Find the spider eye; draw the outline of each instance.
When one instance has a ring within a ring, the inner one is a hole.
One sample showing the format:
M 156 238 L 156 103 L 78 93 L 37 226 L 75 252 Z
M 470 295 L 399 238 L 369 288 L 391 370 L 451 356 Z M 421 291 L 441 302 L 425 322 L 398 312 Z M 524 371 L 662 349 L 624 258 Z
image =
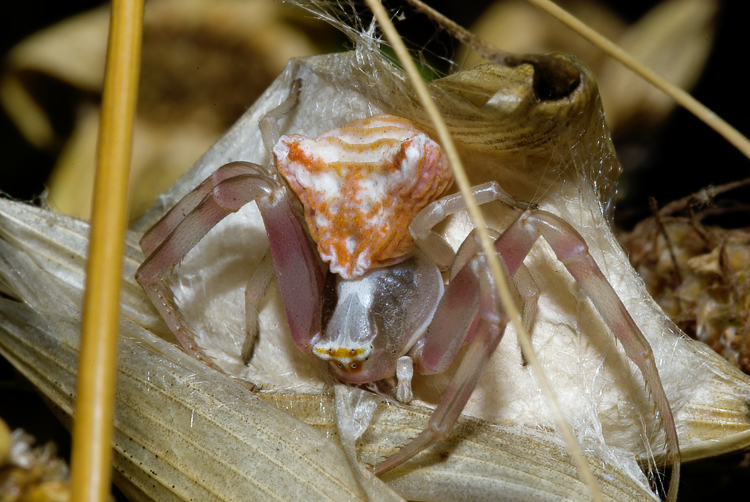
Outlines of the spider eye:
M 338 362 L 340 363 L 337 363 L 338 368 L 343 369 L 343 367 L 342 363 Z
M 358 368 L 358 364 L 353 362 L 353 363 L 350 364 L 350 369 L 352 370 L 356 370 Z

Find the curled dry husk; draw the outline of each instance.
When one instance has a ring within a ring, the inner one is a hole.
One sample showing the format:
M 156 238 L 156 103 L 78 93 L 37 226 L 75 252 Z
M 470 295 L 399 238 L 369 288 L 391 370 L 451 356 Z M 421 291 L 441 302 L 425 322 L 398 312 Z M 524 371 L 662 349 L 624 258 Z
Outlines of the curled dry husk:
M 135 500 L 370 499 L 408 498 L 417 500 L 584 499 L 589 495 L 559 438 L 529 367 L 523 367 L 514 332 L 510 327 L 451 437 L 377 480 L 346 460 L 355 453 L 363 463 L 376 463 L 423 429 L 439 390 L 448 383 L 445 374 L 416 380 L 416 403 L 405 407 L 357 390 L 353 398 L 337 385 L 335 401 L 318 362 L 296 350 L 289 337 L 277 288 L 273 284 L 262 305 L 260 338 L 250 367 L 239 363 L 244 323 L 242 290 L 268 246 L 258 211 L 252 204 L 224 221 L 191 252 L 173 276 L 173 287 L 188 320 L 200 334 L 202 344 L 226 374 L 209 369 L 180 351 L 132 278 L 142 257 L 136 239 L 172 205 L 221 164 L 238 159 L 267 163 L 258 128 L 259 118 L 285 99 L 295 78 L 303 81 L 298 105 L 281 123 L 282 132 L 316 135 L 352 120 L 383 112 L 403 115 L 430 131 L 430 125 L 401 74 L 379 58 L 363 36 L 356 52 L 293 60 L 261 98 L 129 232 L 125 263 L 114 448 L 118 484 Z M 581 66 L 581 84 L 569 98 L 553 102 L 538 100 L 531 90 L 533 70 L 527 64 L 514 69 L 486 67 L 457 74 L 430 85 L 455 136 L 473 182 L 495 179 L 517 196 L 563 216 L 585 236 L 594 257 L 650 341 L 677 423 L 684 459 L 695 459 L 748 447 L 750 380 L 703 346 L 685 339 L 650 298 L 612 234 L 606 216 L 620 169 L 604 123 L 595 83 L 589 71 Z M 649 464 L 663 449 L 663 436 L 641 377 L 545 243 L 539 242 L 525 262 L 542 294 L 532 335 L 535 348 L 607 500 L 654 500 L 638 462 Z M 71 415 L 77 353 L 83 258 L 88 227 L 82 222 L 10 201 L 1 201 L 1 277 L 7 294 L 24 302 L 2 299 L 0 351 L 44 393 L 65 418 Z M 461 215 L 446 225 L 445 235 L 458 244 L 471 226 Z M 517 214 L 497 204 L 486 210 L 499 229 Z M 353 452 L 362 410 L 373 419 Z
M 557 51 L 573 52 L 588 65 L 597 76 L 606 113 L 608 126 L 620 137 L 635 133 L 646 137 L 644 132 L 663 122 L 676 105 L 674 101 L 598 48 L 545 12 L 524 0 L 502 0 L 492 3 L 472 27 L 472 31 L 495 46 L 516 53 Z M 698 80 L 711 50 L 714 35 L 715 19 L 720 7 L 720 3 L 703 0 L 662 0 L 630 26 L 603 2 L 594 0 L 562 0 L 557 3 L 594 29 L 604 34 L 636 59 L 683 89 L 690 90 Z M 466 67 L 473 67 L 482 59 L 470 50 L 463 50 L 457 58 Z

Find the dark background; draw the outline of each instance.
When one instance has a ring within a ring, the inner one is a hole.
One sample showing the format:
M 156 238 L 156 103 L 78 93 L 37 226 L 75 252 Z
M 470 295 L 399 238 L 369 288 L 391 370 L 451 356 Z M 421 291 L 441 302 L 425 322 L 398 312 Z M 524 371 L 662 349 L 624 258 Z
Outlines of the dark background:
M 658 133 L 650 136 L 648 161 L 633 172 L 632 166 L 624 166 L 633 178 L 628 183 L 627 200 L 619 202 L 622 209 L 647 208 L 646 199 L 651 195 L 665 202 L 690 194 L 710 184 L 716 185 L 748 177 L 750 162 L 718 135 L 682 109 L 678 109 Z M 692 94 L 746 135 L 750 131 L 750 105 L 744 91 L 748 84 L 741 77 L 750 43 L 741 9 L 742 1 L 726 1 L 719 16 L 716 42 L 703 76 Z M 0 168 L 0 189 L 17 199 L 28 200 L 41 192 L 55 157 L 51 152 L 41 152 L 28 145 L 0 110 L 0 149 L 5 157 Z M 14 15 L 4 15 L 0 21 L 0 53 L 4 54 L 16 43 L 32 33 L 73 14 L 84 11 L 101 3 L 94 0 L 80 0 L 61 2 L 28 0 L 14 3 Z M 434 25 L 422 16 L 413 16 L 398 26 L 401 31 L 408 34 L 416 47 L 426 45 L 428 50 L 436 54 L 444 54 L 454 47 L 446 33 L 436 36 Z M 468 26 L 479 16 L 489 1 L 462 1 L 441 0 L 429 2 L 461 25 Z M 628 20 L 635 20 L 658 2 L 654 0 L 607 0 L 609 4 Z
M 624 166 L 629 175 L 627 197 L 618 203 L 619 222 L 627 228 L 649 213 L 647 198 L 654 195 L 661 204 L 685 196 L 711 184 L 716 185 L 750 176 L 750 161 L 706 126 L 683 110 L 679 108 L 647 143 L 650 153 L 646 162 L 638 166 Z M 692 94 L 746 135 L 750 133 L 750 103 L 746 92 L 747 82 L 742 76 L 750 46 L 745 17 L 741 11 L 741 1 L 725 1 L 718 19 L 717 35 L 711 56 L 703 75 Z M 54 163 L 54 153 L 37 151 L 25 141 L 0 109 L 0 150 L 3 154 L 0 164 L 0 191 L 20 200 L 29 200 L 43 192 L 45 181 Z M 5 360 L 0 360 L 0 399 L 3 417 L 12 428 L 22 427 L 32 432 L 42 442 L 53 439 L 59 444 L 63 457 L 70 455 L 65 433 L 31 389 L 18 378 Z M 685 467 L 680 501 L 702 500 L 708 496 L 718 499 L 736 500 L 741 488 L 750 487 L 750 467 L 739 465 L 743 455 L 735 455 Z M 15 44 L 30 34 L 74 14 L 99 5 L 95 0 L 57 2 L 38 0 L 13 2 L 13 12 L 0 16 L 0 54 L 4 54 Z M 444 54 L 455 46 L 445 34 L 435 36 L 434 24 L 420 16 L 414 16 L 398 26 L 403 33 L 408 33 L 415 46 L 427 45 L 428 50 L 436 54 Z M 490 2 L 440 0 L 429 3 L 463 26 L 469 26 Z M 609 4 L 626 19 L 634 21 L 658 2 L 654 0 L 608 0 Z M 746 213 L 724 223 L 736 226 L 748 227 Z M 733 197 L 750 204 L 750 194 L 746 190 L 733 193 Z

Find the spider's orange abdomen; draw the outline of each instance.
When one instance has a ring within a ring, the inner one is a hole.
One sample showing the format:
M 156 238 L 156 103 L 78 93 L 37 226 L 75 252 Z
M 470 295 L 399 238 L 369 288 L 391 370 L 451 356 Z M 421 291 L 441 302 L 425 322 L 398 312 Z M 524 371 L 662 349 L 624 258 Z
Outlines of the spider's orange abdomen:
M 300 135 L 282 136 L 273 149 L 277 168 L 303 204 L 307 223 L 322 259 L 330 264 L 330 270 L 346 278 L 358 277 L 370 269 L 396 263 L 409 255 L 414 247 L 408 228 L 415 215 L 428 204 L 444 195 L 452 183 L 452 174 L 447 160 L 438 144 L 408 120 L 390 115 L 378 115 L 367 119 L 355 121 L 311 139 Z

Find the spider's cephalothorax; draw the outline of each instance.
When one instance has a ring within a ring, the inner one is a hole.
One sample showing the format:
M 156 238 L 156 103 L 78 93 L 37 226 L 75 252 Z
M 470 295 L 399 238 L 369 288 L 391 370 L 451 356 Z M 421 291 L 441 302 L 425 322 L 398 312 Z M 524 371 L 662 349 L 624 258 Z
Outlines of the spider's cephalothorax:
M 391 267 L 374 269 L 355 279 L 336 278 L 337 302 L 329 322 L 323 328 L 323 339 L 313 347 L 313 354 L 324 360 L 330 361 L 331 370 L 343 381 L 362 383 L 375 381 L 395 376 L 397 362 L 424 334 L 434 314 L 443 292 L 443 281 L 439 269 L 421 253 L 416 253 L 411 257 Z

